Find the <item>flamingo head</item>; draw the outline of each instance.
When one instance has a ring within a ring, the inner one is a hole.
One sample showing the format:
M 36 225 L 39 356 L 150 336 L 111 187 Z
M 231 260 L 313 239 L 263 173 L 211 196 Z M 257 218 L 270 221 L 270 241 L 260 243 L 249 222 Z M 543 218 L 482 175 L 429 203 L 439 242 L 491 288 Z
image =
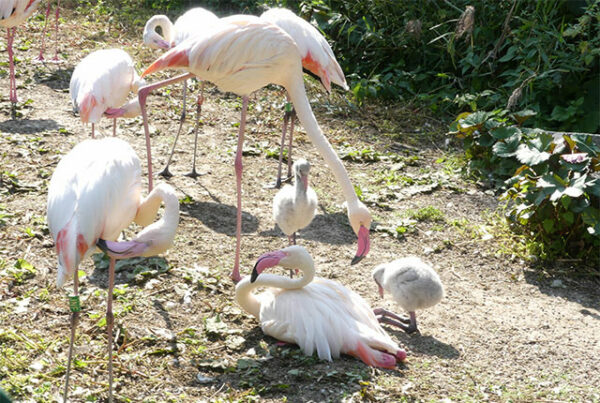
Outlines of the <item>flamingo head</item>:
M 279 265 L 287 269 L 294 269 L 306 264 L 307 261 L 313 262 L 312 258 L 308 252 L 304 247 L 297 245 L 293 245 L 281 250 L 265 253 L 258 258 L 251 275 L 251 282 L 254 282 L 265 269 Z
M 375 267 L 372 273 L 373 280 L 374 280 L 378 287 L 378 291 L 380 296 L 383 298 L 384 296 L 384 290 L 382 286 L 383 282 L 383 279 L 385 271 L 386 266 L 382 264 Z
M 144 44 L 154 49 L 162 49 L 166 50 L 171 47 L 172 29 L 172 22 L 164 15 L 155 15 L 147 21 L 144 29 L 143 38 Z M 157 26 L 161 28 L 163 35 L 162 37 L 156 30 Z
M 357 252 L 355 256 L 351 261 L 351 265 L 359 263 L 368 253 L 370 249 L 370 243 L 369 234 L 372 218 L 369 211 L 363 203 L 357 200 L 355 203 L 348 204 L 348 216 L 350 224 L 358 239 Z
M 308 179 L 310 168 L 310 163 L 304 159 L 300 159 L 293 163 L 293 170 L 295 174 L 296 183 L 301 182 L 303 185 L 305 190 L 308 189 Z

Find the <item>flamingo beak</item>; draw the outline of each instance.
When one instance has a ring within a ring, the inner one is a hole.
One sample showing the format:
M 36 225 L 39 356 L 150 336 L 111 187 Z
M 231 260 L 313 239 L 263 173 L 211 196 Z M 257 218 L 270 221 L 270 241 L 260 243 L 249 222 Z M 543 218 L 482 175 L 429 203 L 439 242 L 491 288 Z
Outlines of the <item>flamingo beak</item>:
M 370 249 L 369 230 L 365 226 L 361 225 L 358 234 L 358 247 L 357 252 L 355 256 L 351 261 L 351 265 L 354 265 L 360 262 L 368 253 Z
M 306 175 L 302 175 L 301 177 L 301 181 L 306 191 L 307 188 L 308 190 L 308 176 Z
M 180 49 L 176 47 L 170 50 L 161 56 L 144 71 L 141 76 L 142 78 L 154 72 L 162 70 L 168 68 L 189 67 L 189 59 L 187 49 Z
M 269 252 L 264 254 L 259 257 L 253 269 L 250 280 L 251 283 L 255 282 L 257 278 L 265 269 L 278 265 L 281 260 L 288 255 L 282 251 L 276 251 L 274 252 Z
M 163 39 L 159 39 L 157 40 L 156 41 L 156 45 L 160 48 L 166 50 L 170 49 L 171 48 L 171 44 Z
M 377 282 L 378 290 L 379 294 L 382 299 L 384 296 L 384 290 L 382 286 L 378 283 Z

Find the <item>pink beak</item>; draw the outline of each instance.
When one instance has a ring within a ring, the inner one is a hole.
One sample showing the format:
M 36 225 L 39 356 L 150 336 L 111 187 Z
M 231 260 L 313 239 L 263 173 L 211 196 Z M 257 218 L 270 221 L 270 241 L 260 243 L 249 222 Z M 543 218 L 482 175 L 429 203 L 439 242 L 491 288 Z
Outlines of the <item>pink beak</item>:
M 255 265 L 251 275 L 251 282 L 254 282 L 259 275 L 267 268 L 275 266 L 279 264 L 280 260 L 287 256 L 286 252 L 280 251 L 276 251 L 270 252 L 264 254 L 259 257 Z
M 304 175 L 301 176 L 301 181 L 304 186 L 305 190 L 308 189 L 308 176 Z
M 351 265 L 354 265 L 360 262 L 368 253 L 370 249 L 369 230 L 365 226 L 361 225 L 358 234 L 358 247 L 357 252 L 355 256 L 351 261 Z
M 378 283 L 377 283 L 379 295 L 383 298 L 384 296 L 384 290 L 382 286 Z

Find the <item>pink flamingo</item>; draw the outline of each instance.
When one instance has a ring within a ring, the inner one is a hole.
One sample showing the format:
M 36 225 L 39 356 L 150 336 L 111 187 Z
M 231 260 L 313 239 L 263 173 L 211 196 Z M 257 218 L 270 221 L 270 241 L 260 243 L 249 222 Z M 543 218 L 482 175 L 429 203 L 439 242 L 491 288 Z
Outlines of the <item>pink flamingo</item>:
M 331 93 L 331 83 L 335 83 L 345 90 L 349 89 L 343 72 L 337 61 L 329 44 L 322 34 L 311 24 L 288 9 L 280 8 L 272 8 L 263 13 L 260 17 L 263 20 L 277 25 L 292 37 L 296 43 L 302 59 L 302 67 L 319 77 L 327 93 Z M 277 176 L 274 187 L 278 189 L 281 185 L 282 164 L 283 152 L 288 121 L 290 125 L 290 131 L 288 147 L 287 163 L 288 171 L 286 176 L 290 179 L 292 172 L 292 161 L 291 156 L 294 125 L 294 112 L 288 99 L 284 115 Z
M 74 295 L 69 299 L 77 302 L 72 306 L 70 343 L 63 401 L 67 400 L 70 369 L 76 325 L 79 313 L 77 269 L 81 261 L 93 253 L 96 245 L 107 251 L 111 259 L 108 275 L 107 324 L 109 365 L 109 400 L 112 401 L 112 331 L 113 325 L 112 302 L 115 260 L 135 256 L 153 256 L 164 252 L 172 245 L 179 218 L 179 203 L 174 190 L 169 185 L 160 184 L 145 199 L 141 198 L 141 169 L 139 159 L 129 144 L 120 139 L 111 137 L 100 139 L 89 139 L 80 143 L 61 159 L 51 179 L 48 191 L 47 220 L 50 232 L 55 242 L 58 258 L 58 270 L 57 285 L 61 288 L 70 276 L 74 282 Z M 131 242 L 114 242 L 120 233 L 133 221 L 145 227 Z M 162 200 L 165 204 L 164 214 L 160 220 L 152 223 Z
M 306 96 L 303 80 L 301 58 L 296 44 L 291 37 L 275 25 L 260 20 L 243 26 L 223 23 L 210 32 L 193 37 L 172 49 L 160 57 L 143 73 L 142 77 L 157 71 L 168 68 L 179 68 L 191 72 L 141 88 L 138 94 L 146 134 L 148 158 L 150 158 L 149 134 L 146 109 L 146 97 L 151 90 L 195 76 L 215 83 L 221 90 L 235 93 L 242 96 L 242 108 L 235 162 L 237 202 L 236 254 L 233 271 L 230 276 L 236 282 L 240 280 L 239 265 L 241 238 L 241 204 L 242 152 L 248 100 L 248 95 L 270 83 L 280 85 L 287 90 L 300 121 L 306 130 L 307 134 L 332 171 L 342 189 L 346 202 L 350 224 L 358 238 L 358 250 L 351 264 L 357 264 L 370 250 L 369 231 L 372 219 L 368 210 L 358 198 L 345 168 L 319 127 Z M 152 175 L 149 171 L 150 181 Z
M 201 32 L 212 29 L 212 25 L 218 22 L 218 17 L 213 13 L 201 7 L 197 7 L 189 10 L 179 17 L 174 24 L 164 15 L 156 15 L 149 19 L 145 25 L 143 38 L 144 44 L 152 48 L 168 49 Z M 172 176 L 169 170 L 169 166 L 186 116 L 186 105 L 187 79 L 183 84 L 183 101 L 179 127 L 170 153 L 164 169 L 158 174 L 167 178 Z M 194 149 L 193 166 L 191 172 L 185 175 L 194 178 L 199 176 L 196 170 L 196 160 L 197 142 L 199 121 L 203 100 L 204 82 L 201 85 L 201 92 L 197 99 L 196 106 L 197 104 L 196 119 L 194 133 Z M 159 35 L 156 30 L 160 26 L 163 36 Z
M 137 93 L 138 88 L 146 83 L 140 78 L 135 70 L 134 63 L 130 56 L 124 51 L 120 49 L 106 49 L 92 52 L 77 65 L 72 75 L 70 83 L 70 92 L 74 110 L 79 112 L 82 123 L 92 123 L 92 138 L 95 134 L 95 125 L 103 115 L 113 118 L 113 135 L 116 135 L 116 117 L 134 117 L 140 114 L 139 104 L 137 98 L 125 104 L 130 91 Z
M 16 84 L 14 64 L 13 44 L 16 32 L 16 27 L 27 19 L 35 10 L 41 0 L 2 0 L 0 3 L 0 26 L 7 28 L 7 47 L 9 58 L 9 71 L 10 82 L 9 97 L 10 101 L 14 106 L 18 101 L 16 89 Z
M 45 60 L 43 53 L 45 49 L 45 44 L 46 30 L 51 9 L 51 1 L 49 0 L 48 3 L 45 15 L 45 19 L 44 26 L 42 34 L 42 43 L 40 48 L 40 52 L 37 60 L 41 61 Z M 51 60 L 58 63 L 58 46 L 59 42 L 58 37 L 59 12 L 60 8 L 60 0 L 57 0 L 57 5 L 55 13 L 55 40 L 56 46 L 55 51 L 55 55 Z
M 381 327 L 368 304 L 357 294 L 332 280 L 316 277 L 313 259 L 304 247 L 294 245 L 281 250 L 264 254 L 258 258 L 251 275 L 242 279 L 236 286 L 236 300 L 239 305 L 258 320 L 264 333 L 284 342 L 297 344 L 306 355 L 311 356 L 316 351 L 320 359 L 330 361 L 343 353 L 357 357 L 367 365 L 386 368 L 394 368 L 397 361 L 404 361 L 407 353 L 397 345 Z M 302 277 L 295 279 L 269 274 L 262 274 L 264 270 L 277 265 L 290 269 L 298 269 L 303 273 Z M 268 287 L 265 291 L 257 295 L 252 292 L 259 287 Z

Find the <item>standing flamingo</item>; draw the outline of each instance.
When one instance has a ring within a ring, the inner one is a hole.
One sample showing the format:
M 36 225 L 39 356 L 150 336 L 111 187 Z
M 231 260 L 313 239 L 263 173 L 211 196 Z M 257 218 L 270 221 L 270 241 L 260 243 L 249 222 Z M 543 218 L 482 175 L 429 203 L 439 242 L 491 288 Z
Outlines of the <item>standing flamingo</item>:
M 48 3 L 45 15 L 45 19 L 44 26 L 42 34 L 42 43 L 40 48 L 40 52 L 37 60 L 41 61 L 45 60 L 43 53 L 45 49 L 45 44 L 46 30 L 51 9 L 51 4 L 52 4 L 51 0 L 48 0 Z M 51 61 L 58 62 L 58 47 L 59 43 L 58 32 L 59 16 L 60 4 L 60 0 L 57 0 L 57 4 L 55 14 L 55 42 L 56 46 L 55 51 L 55 55 Z
M 136 256 L 153 256 L 164 252 L 172 245 L 179 218 L 179 203 L 173 188 L 165 184 L 160 184 L 145 198 L 141 200 L 141 169 L 139 159 L 129 144 L 118 138 L 87 139 L 77 145 L 61 159 L 51 179 L 48 191 L 47 220 L 50 232 L 55 242 L 58 258 L 58 270 L 57 285 L 61 288 L 71 275 L 74 282 L 74 295 L 69 299 L 77 301 L 72 307 L 70 343 L 63 401 L 67 400 L 70 369 L 76 325 L 79 316 L 78 285 L 77 269 L 81 261 L 92 254 L 97 244 L 111 256 L 108 275 L 107 324 L 109 365 L 109 401 L 112 401 L 112 332 L 113 324 L 112 303 L 115 259 Z M 120 234 L 132 221 L 146 227 L 131 242 L 114 242 Z M 162 219 L 152 224 L 162 200 L 166 204 Z
M 218 21 L 218 17 L 213 13 L 201 7 L 197 7 L 189 10 L 177 19 L 174 26 L 166 15 L 156 15 L 149 19 L 144 28 L 144 44 L 153 48 L 168 49 L 201 32 L 212 29 L 211 27 Z M 183 93 L 182 112 L 179 127 L 170 153 L 164 169 L 158 174 L 168 178 L 172 176 L 169 170 L 169 166 L 186 116 L 186 105 L 187 79 L 183 84 Z M 197 108 L 194 135 L 194 147 L 193 166 L 191 172 L 185 175 L 194 178 L 199 176 L 196 170 L 196 159 L 197 143 L 199 120 L 203 101 L 204 83 L 201 83 L 201 92 L 196 101 Z M 163 36 L 158 35 L 156 28 L 161 27 Z
M 7 47 L 9 59 L 9 78 L 10 82 L 9 93 L 9 97 L 10 101 L 14 106 L 18 101 L 16 90 L 16 82 L 14 64 L 13 44 L 16 32 L 16 27 L 27 19 L 35 10 L 41 0 L 2 0 L 0 3 L 0 26 L 7 28 Z
M 137 98 L 125 104 L 130 91 L 137 93 L 139 87 L 146 83 L 138 76 L 133 61 L 127 53 L 119 48 L 94 51 L 84 58 L 76 67 L 72 75 L 70 83 L 70 92 L 74 110 L 79 112 L 82 123 L 92 123 L 92 138 L 95 134 L 94 125 L 105 115 L 114 119 L 113 126 L 113 135 L 116 135 L 116 117 L 134 117 L 140 114 L 139 104 Z
M 328 93 L 331 93 L 331 86 L 332 82 L 347 90 L 349 89 L 343 72 L 337 61 L 329 44 L 322 34 L 311 24 L 288 9 L 280 8 L 272 8 L 263 13 L 260 17 L 263 20 L 277 25 L 292 37 L 296 43 L 302 59 L 302 66 L 320 78 L 322 84 Z M 283 152 L 288 121 L 290 125 L 290 130 L 287 159 L 288 167 L 287 176 L 290 178 L 292 161 L 291 156 L 294 125 L 294 112 L 288 99 L 284 115 L 277 176 L 275 187 L 280 188 L 282 180 L 281 176 Z
M 303 83 L 301 59 L 298 49 L 292 38 L 277 26 L 263 21 L 258 21 L 244 26 L 223 23 L 210 32 L 193 37 L 167 52 L 146 69 L 142 77 L 156 71 L 168 68 L 179 68 L 192 72 L 141 88 L 138 96 L 144 122 L 144 128 L 147 135 L 147 150 L 150 151 L 148 122 L 145 103 L 148 93 L 154 89 L 196 76 L 214 83 L 224 91 L 233 92 L 242 96 L 242 108 L 235 161 L 237 201 L 236 256 L 231 277 L 236 282 L 240 280 L 239 263 L 241 240 L 241 206 L 242 150 L 249 94 L 271 83 L 283 86 L 287 91 L 307 134 L 335 176 L 342 189 L 346 202 L 350 224 L 358 238 L 358 250 L 351 264 L 357 264 L 370 250 L 369 233 L 372 217 L 365 205 L 358 199 L 345 168 L 319 127 L 308 101 Z
M 440 302 L 444 294 L 443 286 L 438 275 L 432 267 L 417 257 L 410 256 L 379 265 L 373 270 L 372 275 L 374 280 L 378 286 L 379 294 L 383 298 L 384 290 L 390 293 L 395 301 L 409 313 L 410 318 L 404 318 L 382 308 L 378 308 L 373 311 L 378 317 L 379 321 L 399 327 L 409 334 L 418 330 L 415 311 L 430 307 Z
M 403 361 L 406 357 L 406 352 L 399 347 L 381 327 L 368 304 L 357 294 L 332 280 L 316 277 L 313 259 L 303 246 L 290 246 L 281 250 L 264 254 L 258 258 L 251 275 L 242 279 L 236 286 L 236 300 L 239 305 L 258 320 L 264 333 L 284 342 L 297 344 L 306 355 L 310 356 L 316 351 L 320 359 L 330 361 L 344 353 L 360 358 L 367 365 L 386 368 L 394 368 L 397 361 Z M 265 269 L 278 265 L 290 269 L 298 269 L 304 274 L 301 278 L 293 279 L 271 274 L 261 274 Z M 252 292 L 259 287 L 269 287 L 262 293 L 257 295 Z

